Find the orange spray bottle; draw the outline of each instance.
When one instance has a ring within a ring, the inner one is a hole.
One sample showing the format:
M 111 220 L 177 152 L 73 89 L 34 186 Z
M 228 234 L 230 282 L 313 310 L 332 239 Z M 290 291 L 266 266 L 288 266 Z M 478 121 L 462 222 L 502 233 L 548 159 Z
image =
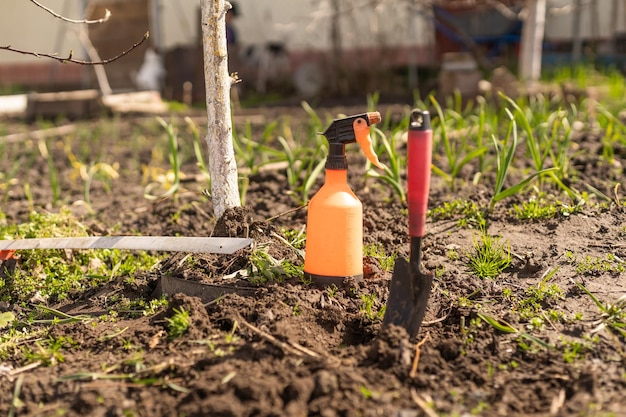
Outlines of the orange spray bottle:
M 384 168 L 374 152 L 369 135 L 371 125 L 380 122 L 381 117 L 379 112 L 369 112 L 335 120 L 323 133 L 329 143 L 329 153 L 325 167 L 325 183 L 310 201 L 308 207 L 307 232 L 304 269 L 305 277 L 318 284 L 326 285 L 339 284 L 346 278 L 363 278 L 363 221 L 362 204 L 347 184 L 347 160 L 345 154 L 345 145 L 357 142 L 369 160 L 379 168 Z

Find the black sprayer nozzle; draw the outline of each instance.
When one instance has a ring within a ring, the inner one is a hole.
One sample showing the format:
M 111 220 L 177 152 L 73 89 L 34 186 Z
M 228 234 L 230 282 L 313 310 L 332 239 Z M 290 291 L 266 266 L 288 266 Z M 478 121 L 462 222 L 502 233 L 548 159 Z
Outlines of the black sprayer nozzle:
M 324 168 L 328 169 L 343 170 L 347 169 L 347 161 L 345 155 L 345 144 L 353 143 L 357 141 L 356 134 L 354 128 L 354 122 L 358 119 L 364 119 L 368 126 L 381 122 L 381 117 L 379 112 L 368 112 L 334 120 L 330 126 L 322 133 L 327 139 L 329 143 L 329 154 Z
M 431 126 L 430 115 L 428 111 L 424 110 L 415 109 L 411 111 L 410 119 L 409 130 L 414 131 L 423 131 L 430 130 Z

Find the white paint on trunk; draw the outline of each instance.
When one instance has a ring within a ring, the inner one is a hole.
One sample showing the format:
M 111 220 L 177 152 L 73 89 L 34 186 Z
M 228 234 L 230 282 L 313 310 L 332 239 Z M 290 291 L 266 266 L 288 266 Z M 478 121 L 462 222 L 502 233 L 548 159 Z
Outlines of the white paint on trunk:
M 228 71 L 227 45 L 225 27 L 226 2 L 222 0 L 202 0 L 202 31 L 204 62 L 204 73 L 206 92 L 207 118 L 208 132 L 206 138 L 209 156 L 209 170 L 211 178 L 211 191 L 215 217 L 220 218 L 227 208 L 240 206 L 237 169 L 232 140 L 232 129 L 230 99 L 231 80 Z

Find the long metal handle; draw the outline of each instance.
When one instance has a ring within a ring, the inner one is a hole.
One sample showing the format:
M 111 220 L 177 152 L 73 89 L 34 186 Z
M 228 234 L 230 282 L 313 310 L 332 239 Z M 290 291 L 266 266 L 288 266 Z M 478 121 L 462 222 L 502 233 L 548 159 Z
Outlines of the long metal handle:
M 212 237 L 182 237 L 160 236 L 101 236 L 97 237 L 46 238 L 39 238 L 8 240 L 0 240 L 0 251 L 43 249 L 111 249 L 142 250 L 207 253 L 231 254 L 252 244 L 254 239 L 240 238 Z

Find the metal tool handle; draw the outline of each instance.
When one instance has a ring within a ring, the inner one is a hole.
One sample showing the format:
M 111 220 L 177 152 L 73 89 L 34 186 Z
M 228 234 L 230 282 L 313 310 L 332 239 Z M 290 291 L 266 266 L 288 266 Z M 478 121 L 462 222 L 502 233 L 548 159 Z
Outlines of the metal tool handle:
M 425 233 L 425 229 L 426 215 L 428 207 L 428 201 L 431 172 L 432 152 L 432 131 L 429 112 L 424 110 L 414 109 L 411 114 L 408 134 L 407 155 L 407 174 L 408 190 L 407 191 L 409 223 L 409 235 L 413 237 L 423 237 Z

